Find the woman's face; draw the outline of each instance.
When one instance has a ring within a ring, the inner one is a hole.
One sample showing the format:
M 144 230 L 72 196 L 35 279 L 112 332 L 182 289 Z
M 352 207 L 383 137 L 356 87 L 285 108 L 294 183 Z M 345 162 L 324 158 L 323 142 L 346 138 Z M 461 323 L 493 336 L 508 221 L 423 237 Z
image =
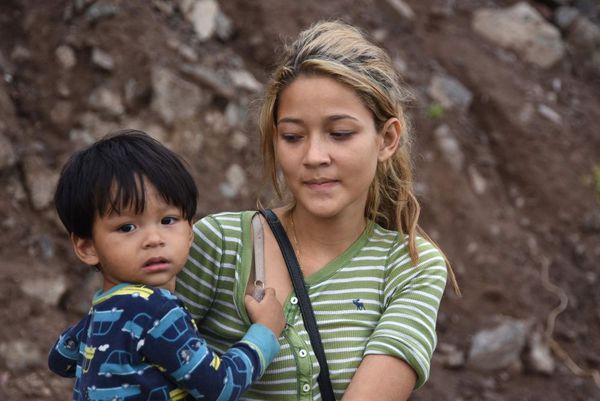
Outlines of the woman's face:
M 378 160 L 383 160 L 384 136 L 377 133 L 372 114 L 363 104 L 358 96 L 353 90 L 331 78 L 320 76 L 300 76 L 280 94 L 274 141 L 276 159 L 285 179 L 287 186 L 295 198 L 297 206 L 316 216 L 327 218 L 340 217 L 363 216 L 370 185 L 374 178 Z

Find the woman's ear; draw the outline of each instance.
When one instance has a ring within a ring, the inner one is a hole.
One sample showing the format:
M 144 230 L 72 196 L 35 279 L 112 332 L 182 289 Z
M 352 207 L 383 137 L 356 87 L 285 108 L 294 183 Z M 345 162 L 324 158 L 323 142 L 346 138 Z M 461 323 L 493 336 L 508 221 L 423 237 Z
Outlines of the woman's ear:
M 87 239 L 81 238 L 71 233 L 71 239 L 73 246 L 74 251 L 78 258 L 84 263 L 90 266 L 97 266 L 100 262 L 92 239 Z
M 402 134 L 402 128 L 400 122 L 397 118 L 393 117 L 386 121 L 382 130 L 381 135 L 381 139 L 378 157 L 378 161 L 383 162 L 390 158 L 395 152 L 399 145 Z

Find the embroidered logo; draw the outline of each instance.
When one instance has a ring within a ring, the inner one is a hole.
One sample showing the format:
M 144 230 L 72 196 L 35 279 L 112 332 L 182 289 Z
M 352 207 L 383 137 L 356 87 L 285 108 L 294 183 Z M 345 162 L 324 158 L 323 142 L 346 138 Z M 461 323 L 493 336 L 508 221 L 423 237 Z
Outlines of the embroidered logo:
M 361 299 L 355 299 L 351 302 L 356 306 L 357 310 L 365 310 L 365 308 L 364 303 L 359 300 Z

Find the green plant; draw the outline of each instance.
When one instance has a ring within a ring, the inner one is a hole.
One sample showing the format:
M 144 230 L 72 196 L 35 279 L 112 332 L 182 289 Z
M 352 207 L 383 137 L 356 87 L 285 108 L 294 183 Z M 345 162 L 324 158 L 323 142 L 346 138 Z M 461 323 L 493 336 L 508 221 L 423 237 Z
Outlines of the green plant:
M 434 119 L 438 119 L 442 117 L 444 113 L 444 109 L 442 105 L 436 102 L 434 102 L 429 106 L 428 113 L 429 117 Z

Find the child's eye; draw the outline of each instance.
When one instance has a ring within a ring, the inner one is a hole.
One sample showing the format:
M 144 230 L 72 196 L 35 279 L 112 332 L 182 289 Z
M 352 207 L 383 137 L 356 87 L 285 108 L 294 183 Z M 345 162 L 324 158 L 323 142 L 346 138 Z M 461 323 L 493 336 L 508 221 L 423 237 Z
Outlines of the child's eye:
M 118 231 L 125 233 L 128 233 L 134 231 L 136 227 L 135 226 L 134 224 L 124 224 L 118 227 Z
M 161 219 L 161 224 L 166 225 L 171 225 L 176 223 L 179 219 L 175 217 L 171 216 L 167 217 L 165 217 Z

